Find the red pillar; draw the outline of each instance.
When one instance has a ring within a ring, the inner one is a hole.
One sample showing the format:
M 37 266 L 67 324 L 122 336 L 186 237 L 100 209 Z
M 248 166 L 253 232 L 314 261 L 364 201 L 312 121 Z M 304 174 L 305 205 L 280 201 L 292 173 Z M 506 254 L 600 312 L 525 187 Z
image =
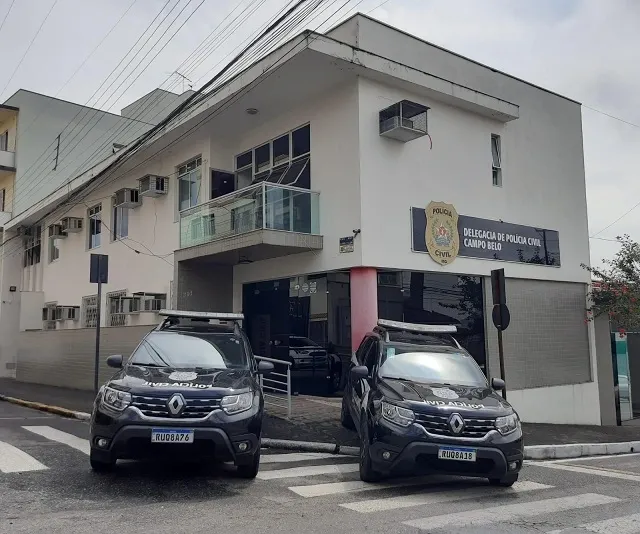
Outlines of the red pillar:
M 377 288 L 377 269 L 369 267 L 356 267 L 351 269 L 350 274 L 351 323 L 351 334 L 352 350 L 355 351 L 359 346 L 365 334 L 373 329 L 377 323 L 378 317 Z

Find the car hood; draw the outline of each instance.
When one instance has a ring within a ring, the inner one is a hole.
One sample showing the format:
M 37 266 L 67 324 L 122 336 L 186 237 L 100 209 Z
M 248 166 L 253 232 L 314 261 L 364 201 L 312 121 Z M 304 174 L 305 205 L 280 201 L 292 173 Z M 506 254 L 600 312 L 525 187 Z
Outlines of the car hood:
M 382 378 L 379 384 L 380 390 L 384 397 L 390 400 L 403 401 L 411 406 L 414 411 L 427 413 L 435 411 L 440 411 L 448 413 L 454 411 L 467 414 L 494 417 L 510 413 L 514 410 L 509 403 L 499 394 L 488 387 L 473 387 L 457 385 L 448 385 L 433 383 L 420 383 L 406 380 Z
M 135 393 L 163 392 L 170 393 L 178 391 L 200 395 L 208 395 L 216 391 L 223 394 L 233 390 L 244 390 L 250 388 L 253 382 L 250 370 L 236 369 L 219 370 L 209 369 L 179 369 L 168 367 L 163 368 L 127 365 L 111 379 L 110 384 L 125 390 L 130 390 Z

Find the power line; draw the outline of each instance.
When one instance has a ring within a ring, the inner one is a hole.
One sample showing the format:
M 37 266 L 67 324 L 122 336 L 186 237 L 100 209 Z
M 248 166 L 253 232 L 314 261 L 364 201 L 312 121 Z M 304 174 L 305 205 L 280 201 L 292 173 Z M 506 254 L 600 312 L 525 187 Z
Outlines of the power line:
M 59 0 L 55 0 L 41 23 L 36 33 L 29 44 L 23 55 L 16 66 L 16 67 L 11 75 L 0 93 L 1 96 L 9 85 L 22 63 L 41 31 L 44 25 L 48 19 L 51 13 L 57 4 Z
M 638 202 L 631 208 L 611 223 L 602 229 L 591 236 L 592 238 L 600 234 L 608 229 L 618 222 L 627 215 L 633 211 L 640 206 L 640 202 Z
M 12 1 L 7 12 L 6 13 L 1 23 L 0 24 L 0 31 L 1 31 L 9 15 L 16 0 L 12 0 Z
M 640 124 L 635 123 L 621 118 L 595 108 L 585 104 L 582 104 L 583 107 L 595 112 L 603 115 L 628 125 L 638 128 L 640 128 Z

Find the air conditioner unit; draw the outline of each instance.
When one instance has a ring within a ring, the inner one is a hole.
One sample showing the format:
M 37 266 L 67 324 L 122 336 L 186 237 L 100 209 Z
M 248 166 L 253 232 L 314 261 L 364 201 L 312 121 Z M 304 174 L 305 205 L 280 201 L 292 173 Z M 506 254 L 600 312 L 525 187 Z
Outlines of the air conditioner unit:
M 77 233 L 82 231 L 83 227 L 83 219 L 78 217 L 65 217 L 61 219 L 61 224 L 62 228 L 65 233 Z
M 141 203 L 138 189 L 124 188 L 115 192 L 115 201 L 114 206 L 120 208 L 127 208 L 132 209 L 138 207 Z
M 169 181 L 167 177 L 152 175 L 147 175 L 139 179 L 139 191 L 141 196 L 157 197 L 168 193 L 168 189 Z
M 403 100 L 384 109 L 379 112 L 379 135 L 403 142 L 407 142 L 427 135 L 427 113 L 429 109 L 427 106 L 406 100 Z
M 51 239 L 57 239 L 66 238 L 67 236 L 63 229 L 61 224 L 53 224 L 48 227 L 48 237 Z

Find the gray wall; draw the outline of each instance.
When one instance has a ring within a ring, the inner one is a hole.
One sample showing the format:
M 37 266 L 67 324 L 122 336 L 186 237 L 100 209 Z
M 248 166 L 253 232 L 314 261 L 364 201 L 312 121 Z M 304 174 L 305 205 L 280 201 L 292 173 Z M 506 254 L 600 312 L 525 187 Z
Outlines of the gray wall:
M 514 279 L 507 278 L 506 283 L 507 302 L 511 313 L 511 324 L 503 334 L 507 388 L 512 390 L 559 385 L 583 383 L 592 380 L 588 339 L 588 329 L 585 323 L 586 288 L 584 284 L 577 283 Z M 485 278 L 485 301 L 488 356 L 491 376 L 496 377 L 500 375 L 497 340 L 497 332 L 491 320 L 492 302 L 490 278 Z
M 184 310 L 218 312 L 233 312 L 233 267 L 226 265 L 216 265 L 193 260 L 189 261 L 176 262 L 174 278 L 177 282 L 176 299 L 178 309 Z
M 614 386 L 613 367 L 611 348 L 611 339 L 609 319 L 605 316 L 600 316 L 594 320 L 597 364 L 599 395 L 602 425 L 616 425 L 616 415 Z
M 19 336 L 18 359 L 16 377 L 19 381 L 67 387 L 86 390 L 93 390 L 95 342 L 95 330 L 82 328 L 52 331 L 34 331 L 20 332 Z M 112 354 L 121 354 L 127 358 L 139 343 L 144 335 L 151 330 L 153 326 L 138 326 L 134 327 L 117 327 L 101 329 L 101 364 L 99 378 L 102 385 L 116 370 L 106 367 L 106 358 Z

